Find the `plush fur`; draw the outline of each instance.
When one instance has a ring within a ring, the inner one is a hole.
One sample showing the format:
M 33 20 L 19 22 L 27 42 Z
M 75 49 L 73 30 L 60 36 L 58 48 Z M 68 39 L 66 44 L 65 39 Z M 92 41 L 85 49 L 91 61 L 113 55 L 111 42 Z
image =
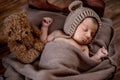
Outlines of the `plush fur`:
M 29 63 L 33 62 L 37 57 L 38 59 L 38 57 L 43 49 L 44 45 L 45 44 L 41 42 L 40 38 L 41 32 L 39 28 L 29 23 L 28 18 L 27 20 L 27 16 L 25 12 L 18 12 L 16 13 L 15 13 L 7 17 L 4 21 L 4 25 L 5 27 L 4 32 L 7 37 L 7 40 L 8 46 L 10 49 L 11 53 L 13 53 L 16 57 L 18 59 L 24 63 Z

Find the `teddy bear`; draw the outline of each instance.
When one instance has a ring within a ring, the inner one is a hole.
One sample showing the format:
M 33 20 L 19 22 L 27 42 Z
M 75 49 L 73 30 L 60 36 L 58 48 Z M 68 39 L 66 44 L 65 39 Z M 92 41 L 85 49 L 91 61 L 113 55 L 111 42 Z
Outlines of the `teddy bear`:
M 4 22 L 5 30 L 4 28 L 4 33 L 7 37 L 7 39 L 8 47 L 9 47 L 12 54 L 14 54 L 17 59 L 24 63 L 30 63 L 34 61 L 40 56 L 45 44 L 45 43 L 42 42 L 40 38 L 41 33 L 41 29 L 38 27 L 30 23 L 27 17 L 27 16 L 26 12 L 20 11 L 22 12 L 17 12 L 5 18 Z

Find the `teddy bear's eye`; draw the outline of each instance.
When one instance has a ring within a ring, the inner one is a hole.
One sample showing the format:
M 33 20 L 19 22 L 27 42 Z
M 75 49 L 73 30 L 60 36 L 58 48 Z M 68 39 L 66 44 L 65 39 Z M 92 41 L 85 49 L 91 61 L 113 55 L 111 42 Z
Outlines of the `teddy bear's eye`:
M 25 32 L 25 34 L 28 34 L 28 32 Z
M 9 32 L 8 35 L 9 37 L 11 34 L 11 32 Z
M 17 45 L 18 44 L 22 44 L 22 42 L 18 40 L 16 40 Z

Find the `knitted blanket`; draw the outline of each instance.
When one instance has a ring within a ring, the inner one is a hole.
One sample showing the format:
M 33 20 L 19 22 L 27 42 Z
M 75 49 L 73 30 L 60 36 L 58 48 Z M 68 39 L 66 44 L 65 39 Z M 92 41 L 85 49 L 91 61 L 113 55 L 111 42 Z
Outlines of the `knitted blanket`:
M 115 47 L 114 40 L 115 34 L 113 28 L 111 27 L 111 23 L 106 22 L 104 18 L 103 21 L 102 27 L 97 34 L 95 38 L 89 46 L 90 50 L 90 53 L 94 55 L 95 53 L 99 48 L 103 46 L 107 49 L 109 53 L 108 57 L 102 60 L 102 62 L 98 62 L 94 61 L 87 57 L 78 49 L 71 45 L 66 42 L 58 41 L 52 41 L 46 44 L 46 45 L 40 58 L 34 62 L 30 64 L 24 64 L 20 62 L 12 55 L 10 55 L 8 56 L 3 59 L 3 63 L 6 68 L 6 70 L 4 74 L 4 77 L 9 80 L 49 80 L 110 80 L 114 76 L 114 72 L 115 72 L 118 59 L 118 54 Z

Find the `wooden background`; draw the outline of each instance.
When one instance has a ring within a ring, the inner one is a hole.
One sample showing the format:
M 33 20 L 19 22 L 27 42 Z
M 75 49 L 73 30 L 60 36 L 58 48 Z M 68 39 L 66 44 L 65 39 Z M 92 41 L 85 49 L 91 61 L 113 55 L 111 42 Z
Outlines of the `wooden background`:
M 115 43 L 119 52 L 120 52 L 120 0 L 106 0 L 106 6 L 104 16 L 109 18 L 112 19 L 112 20 L 114 24 L 113 23 L 113 27 L 115 30 L 116 34 L 116 38 Z
M 105 0 L 106 4 L 106 6 L 104 16 L 108 18 L 112 19 L 114 24 L 113 27 L 115 30 L 116 34 L 115 43 L 119 52 L 120 55 L 120 0 Z M 0 0 L 0 43 L 3 42 L 4 42 L 4 38 L 5 38 L 3 35 L 2 31 L 4 27 L 3 28 L 2 22 L 4 18 L 5 17 L 14 12 L 20 10 L 21 6 L 24 6 L 22 5 L 26 4 L 27 0 Z M 3 56 L 4 56 L 6 55 L 0 52 L 0 73 L 1 73 L 5 70 L 1 69 L 3 68 L 1 65 L 1 60 Z M 4 53 L 4 50 L 0 47 L 0 51 L 2 51 L 2 49 Z M 117 75 L 120 75 L 120 73 L 117 73 Z M 3 47 L 4 46 L 0 45 L 1 46 Z

